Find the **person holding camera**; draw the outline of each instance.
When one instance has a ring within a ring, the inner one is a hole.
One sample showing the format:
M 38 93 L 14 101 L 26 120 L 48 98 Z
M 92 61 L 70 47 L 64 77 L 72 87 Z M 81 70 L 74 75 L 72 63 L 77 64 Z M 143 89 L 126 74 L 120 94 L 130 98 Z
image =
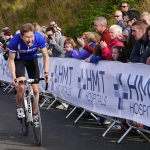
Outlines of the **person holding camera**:
M 0 47 L 3 52 L 3 56 L 5 60 L 8 60 L 9 50 L 8 52 L 7 48 L 12 37 L 10 29 L 8 27 L 4 27 L 6 28 L 3 28 L 1 34 L 0 35 L 3 40 L 1 42 Z
M 54 57 L 64 57 L 65 55 L 65 50 L 64 52 L 63 47 L 58 44 L 55 39 L 55 29 L 52 27 L 48 27 L 45 32 L 47 41 L 47 47 L 49 56 Z

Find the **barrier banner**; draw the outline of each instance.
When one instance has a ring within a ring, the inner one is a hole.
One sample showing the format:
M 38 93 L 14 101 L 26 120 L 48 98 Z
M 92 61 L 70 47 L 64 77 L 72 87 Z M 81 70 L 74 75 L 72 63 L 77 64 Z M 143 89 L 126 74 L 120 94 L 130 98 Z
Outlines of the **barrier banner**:
M 149 65 L 133 63 L 124 63 L 112 61 L 100 61 L 97 65 L 89 63 L 87 63 L 83 60 L 79 60 L 71 58 L 50 58 L 50 69 L 49 73 L 51 78 L 49 85 L 48 91 L 55 94 L 62 99 L 74 105 L 78 106 L 95 113 L 122 118 L 128 119 L 150 126 L 150 120 L 149 122 L 150 114 L 150 67 Z M 2 55 L 0 55 L 0 66 L 1 70 L 0 75 L 0 80 L 8 82 L 12 81 L 8 66 L 7 61 L 4 60 Z M 43 58 L 38 58 L 41 78 L 44 74 L 43 63 Z M 45 92 L 45 81 L 40 81 L 40 91 Z
M 7 61 L 5 60 L 4 59 L 1 53 L 0 55 L 0 71 L 1 69 L 0 74 L 0 80 L 2 80 L 7 82 L 11 82 L 12 81 L 10 71 L 9 70 Z
M 79 60 L 71 58 L 50 58 L 50 73 L 51 79 L 50 84 L 49 91 L 56 94 L 59 97 L 77 106 L 79 106 L 92 112 L 94 112 L 111 116 L 133 120 L 146 125 L 150 126 L 149 115 L 150 117 L 150 66 L 144 64 L 124 63 L 112 61 L 100 61 L 97 65 L 84 62 L 83 60 Z

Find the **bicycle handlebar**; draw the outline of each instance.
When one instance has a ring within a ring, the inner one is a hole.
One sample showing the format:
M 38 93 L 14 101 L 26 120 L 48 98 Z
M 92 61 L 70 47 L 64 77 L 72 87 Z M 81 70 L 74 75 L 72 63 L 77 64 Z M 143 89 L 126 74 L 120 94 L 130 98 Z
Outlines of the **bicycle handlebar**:
M 17 83 L 26 83 L 26 82 L 30 84 L 32 84 L 34 82 L 38 82 L 39 84 L 39 81 L 44 80 L 46 80 L 44 78 L 41 78 L 37 79 L 29 79 L 25 80 L 21 80 Z M 48 87 L 48 83 L 46 83 L 45 89 L 47 92 Z

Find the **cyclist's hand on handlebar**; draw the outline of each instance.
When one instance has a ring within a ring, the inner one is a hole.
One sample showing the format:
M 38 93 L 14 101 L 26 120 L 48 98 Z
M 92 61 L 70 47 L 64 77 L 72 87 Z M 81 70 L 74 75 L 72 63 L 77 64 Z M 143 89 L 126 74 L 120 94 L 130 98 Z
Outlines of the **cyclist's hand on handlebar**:
M 17 79 L 13 79 L 12 82 L 12 86 L 18 86 L 18 82 Z
M 45 71 L 44 76 L 45 81 L 47 84 L 50 80 L 50 77 L 48 73 L 46 72 Z

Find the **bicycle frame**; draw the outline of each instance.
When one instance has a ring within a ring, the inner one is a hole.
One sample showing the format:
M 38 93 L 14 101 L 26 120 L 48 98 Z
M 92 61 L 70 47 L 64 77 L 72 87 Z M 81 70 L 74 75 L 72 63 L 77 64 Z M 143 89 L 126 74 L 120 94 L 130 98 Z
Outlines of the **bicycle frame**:
M 32 86 L 29 82 L 28 85 L 26 88 L 26 89 L 24 93 L 24 101 L 26 116 L 26 122 L 31 122 L 32 123 L 33 122 L 32 111 L 32 97 L 34 96 Z

